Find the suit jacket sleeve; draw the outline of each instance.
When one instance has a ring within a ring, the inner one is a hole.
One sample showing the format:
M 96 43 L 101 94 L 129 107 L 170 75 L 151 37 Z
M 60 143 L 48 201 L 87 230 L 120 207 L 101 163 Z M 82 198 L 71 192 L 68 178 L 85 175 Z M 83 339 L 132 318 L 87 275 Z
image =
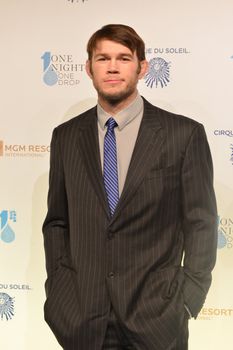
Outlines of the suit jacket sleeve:
M 213 169 L 211 156 L 204 128 L 201 124 L 198 124 L 191 136 L 185 153 L 182 172 L 183 220 L 184 245 L 185 249 L 184 262 L 184 272 L 185 276 L 183 294 L 184 292 L 184 301 L 191 312 L 192 316 L 196 317 L 204 303 L 209 288 L 211 283 L 211 272 L 215 264 L 216 256 L 217 234 L 217 214 L 215 196 L 213 186 Z
M 57 136 L 57 129 L 55 129 L 53 133 L 51 144 L 50 163 L 49 185 L 48 200 L 48 211 L 43 226 L 44 241 L 46 264 L 47 273 L 49 278 L 56 270 L 61 261 L 67 254 L 67 247 L 66 243 L 68 232 L 68 218 L 67 201 L 64 177 L 63 164 L 61 155 L 59 142 Z

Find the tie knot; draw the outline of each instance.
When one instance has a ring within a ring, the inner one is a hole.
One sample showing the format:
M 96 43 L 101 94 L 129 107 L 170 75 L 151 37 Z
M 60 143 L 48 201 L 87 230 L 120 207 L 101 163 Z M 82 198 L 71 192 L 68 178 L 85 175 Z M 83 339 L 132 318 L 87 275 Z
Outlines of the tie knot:
M 118 127 L 118 125 L 114 118 L 110 117 L 107 121 L 106 124 L 108 128 L 108 130 L 113 130 L 117 125 Z

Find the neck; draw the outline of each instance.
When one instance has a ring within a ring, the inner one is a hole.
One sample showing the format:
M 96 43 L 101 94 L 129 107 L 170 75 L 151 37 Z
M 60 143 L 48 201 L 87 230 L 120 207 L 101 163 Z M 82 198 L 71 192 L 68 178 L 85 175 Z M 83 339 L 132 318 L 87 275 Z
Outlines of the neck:
M 104 111 L 113 116 L 117 114 L 124 109 L 130 105 L 135 99 L 138 93 L 137 90 L 134 93 L 125 99 L 121 101 L 117 102 L 118 101 L 113 101 L 112 103 L 104 98 L 100 96 L 98 96 L 98 102 L 104 110 Z

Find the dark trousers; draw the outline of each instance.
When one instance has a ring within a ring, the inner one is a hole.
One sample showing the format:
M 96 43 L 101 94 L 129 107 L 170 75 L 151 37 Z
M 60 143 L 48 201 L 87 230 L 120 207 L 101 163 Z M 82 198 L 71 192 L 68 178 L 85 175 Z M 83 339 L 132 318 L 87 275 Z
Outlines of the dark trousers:
M 108 324 L 102 349 L 103 350 L 136 350 L 136 348 L 131 345 L 122 327 L 119 323 L 112 308 L 111 308 L 109 317 Z
M 108 324 L 103 345 L 101 350 L 142 350 L 137 347 L 134 347 L 130 342 L 122 327 L 119 323 L 116 317 L 112 308 L 111 309 Z M 169 347 L 163 350 L 188 350 L 188 320 L 186 317 L 183 322 L 183 326 L 181 331 L 179 335 Z

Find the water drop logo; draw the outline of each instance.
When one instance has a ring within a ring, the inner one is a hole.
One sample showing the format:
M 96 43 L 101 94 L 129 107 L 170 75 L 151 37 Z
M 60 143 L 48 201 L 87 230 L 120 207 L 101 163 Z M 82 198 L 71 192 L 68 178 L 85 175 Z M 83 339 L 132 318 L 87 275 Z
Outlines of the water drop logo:
M 9 221 L 16 222 L 16 212 L 14 211 L 10 211 L 4 210 L 0 212 L 0 237 L 2 241 L 6 243 L 10 243 L 14 241 L 15 239 L 15 233 L 11 227 L 11 226 L 9 223 Z
M 43 80 L 46 85 L 51 86 L 55 85 L 57 83 L 58 79 L 57 73 L 54 70 L 52 66 L 51 57 L 51 52 L 47 52 L 49 51 L 45 52 L 41 58 L 43 61 L 43 71 L 44 73 Z
M 169 78 L 170 74 L 170 62 L 165 61 L 163 58 L 157 57 L 156 58 L 152 58 L 149 62 L 149 69 L 148 73 L 144 77 L 146 85 L 151 88 L 155 85 L 156 89 L 159 85 L 163 88 L 170 82 Z
M 14 315 L 14 299 L 7 294 L 5 293 L 0 293 L 0 314 L 1 320 L 4 320 L 4 316 L 6 320 L 11 320 Z

